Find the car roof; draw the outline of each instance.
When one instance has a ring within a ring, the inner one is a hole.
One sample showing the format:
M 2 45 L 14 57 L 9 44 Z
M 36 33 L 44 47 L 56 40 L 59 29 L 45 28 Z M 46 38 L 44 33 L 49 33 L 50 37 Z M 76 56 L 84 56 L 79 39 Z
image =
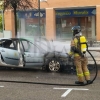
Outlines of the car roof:
M 5 39 L 12 39 L 10 38 L 0 38 L 0 40 Z
M 24 38 L 0 38 L 0 40 L 6 39 L 9 40 L 16 40 L 21 39 L 28 40 Z

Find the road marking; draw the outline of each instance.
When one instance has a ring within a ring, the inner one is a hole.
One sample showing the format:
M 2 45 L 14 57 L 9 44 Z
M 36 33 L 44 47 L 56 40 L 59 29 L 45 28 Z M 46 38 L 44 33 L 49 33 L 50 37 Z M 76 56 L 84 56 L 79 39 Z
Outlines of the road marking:
M 78 88 L 52 88 L 54 89 L 58 89 L 59 90 L 63 89 L 66 90 L 61 96 L 61 97 L 65 97 L 73 90 L 88 90 L 90 89 Z
M 5 86 L 0 86 L 0 87 L 4 87 Z
M 72 90 L 73 89 L 69 89 L 60 97 L 66 97 Z

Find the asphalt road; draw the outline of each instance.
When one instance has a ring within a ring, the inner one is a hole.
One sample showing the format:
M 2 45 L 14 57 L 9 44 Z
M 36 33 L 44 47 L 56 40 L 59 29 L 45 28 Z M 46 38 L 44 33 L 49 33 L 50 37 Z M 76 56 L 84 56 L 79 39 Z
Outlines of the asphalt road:
M 76 74 L 74 73 L 69 74 L 65 72 L 61 73 L 50 73 L 43 71 L 37 70 L 33 70 L 15 69 L 10 70 L 6 69 L 1 69 L 0 72 L 0 100 L 100 100 L 100 72 L 99 70 L 98 75 L 96 79 L 93 84 L 85 86 L 68 86 L 50 85 L 36 84 L 24 83 L 6 82 L 1 82 L 1 80 L 10 81 L 31 82 L 46 83 L 69 84 L 74 84 L 74 81 L 77 80 Z M 95 71 L 92 70 L 91 73 L 91 77 L 92 79 L 95 75 Z

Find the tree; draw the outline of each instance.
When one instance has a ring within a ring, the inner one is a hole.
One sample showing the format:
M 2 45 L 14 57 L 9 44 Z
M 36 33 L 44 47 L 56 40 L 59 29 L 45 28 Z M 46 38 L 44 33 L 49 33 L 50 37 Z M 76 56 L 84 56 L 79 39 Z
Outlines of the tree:
M 0 0 L 0 31 L 4 30 L 3 29 L 2 20 L 3 20 L 2 16 L 3 12 L 2 14 L 3 5 L 3 1 Z
M 2 14 L 0 14 L 0 31 L 4 30 L 3 29 L 2 20 Z
M 14 13 L 15 27 L 15 36 L 17 36 L 17 18 L 16 14 L 17 10 L 24 10 L 33 9 L 37 9 L 38 7 L 37 2 L 38 4 L 37 0 L 0 0 L 1 1 L 3 1 L 4 11 L 7 9 L 13 9 Z
M 4 9 L 3 8 L 3 5 L 4 1 L 2 0 L 0 0 L 0 10 Z

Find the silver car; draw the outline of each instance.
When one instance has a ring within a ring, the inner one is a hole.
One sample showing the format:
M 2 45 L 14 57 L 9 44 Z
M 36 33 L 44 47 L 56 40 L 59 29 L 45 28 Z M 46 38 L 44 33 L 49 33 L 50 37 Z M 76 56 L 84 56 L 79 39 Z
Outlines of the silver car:
M 68 66 L 70 65 L 68 59 L 68 55 L 64 53 L 60 52 L 56 52 L 52 50 L 48 49 L 49 50 L 45 50 L 45 48 L 40 46 L 42 45 L 40 44 L 33 43 L 26 39 L 22 38 L 14 38 L 6 39 L 2 38 L 4 39 L 0 39 L 0 66 L 12 67 L 23 68 L 30 68 L 45 69 L 49 71 L 59 71 L 64 68 L 63 67 L 65 64 L 65 66 L 68 65 Z M 49 49 L 49 47 L 51 46 L 47 45 Z

